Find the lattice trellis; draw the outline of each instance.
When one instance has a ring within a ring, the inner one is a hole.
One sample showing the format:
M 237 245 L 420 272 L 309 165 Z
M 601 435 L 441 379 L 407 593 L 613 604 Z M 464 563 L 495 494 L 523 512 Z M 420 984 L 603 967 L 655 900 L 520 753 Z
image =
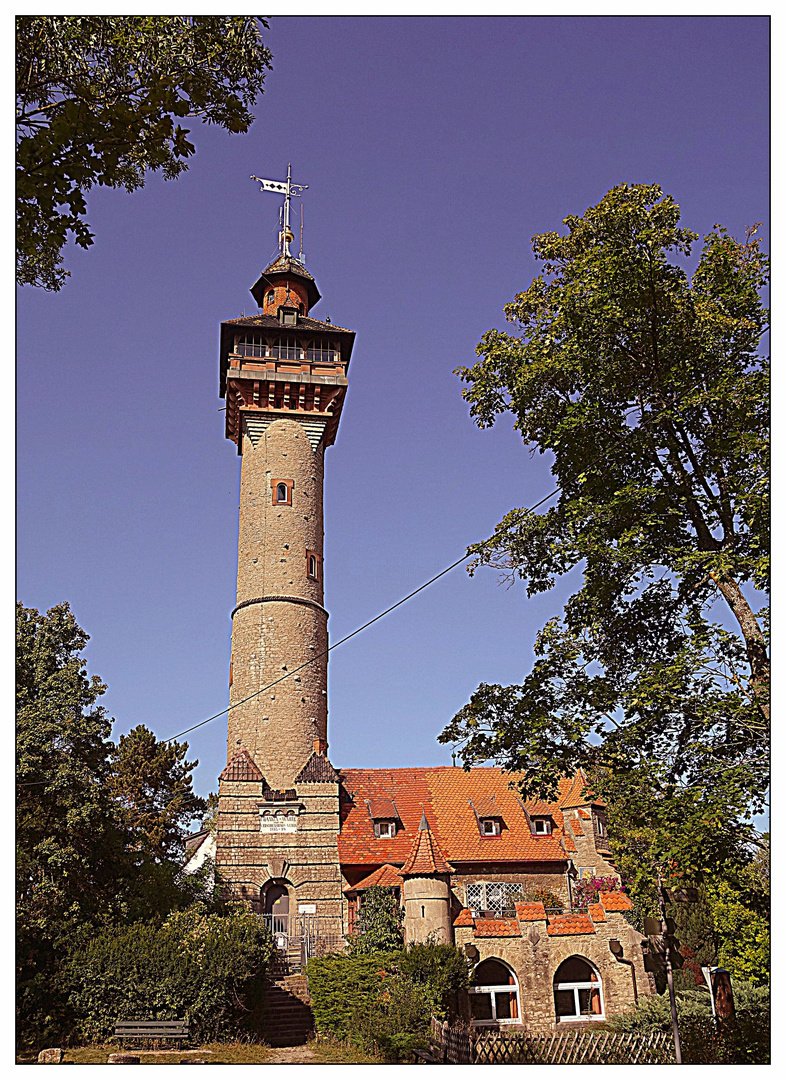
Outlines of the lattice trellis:
M 561 1032 L 550 1035 L 536 1035 L 521 1033 L 480 1032 L 462 1025 L 452 1027 L 432 1019 L 432 1034 L 435 1042 L 445 1048 L 447 1062 L 453 1064 L 531 1064 L 540 1065 L 563 1064 L 674 1064 L 674 1045 L 671 1035 L 661 1032 L 645 1034 L 602 1031 L 596 1032 Z

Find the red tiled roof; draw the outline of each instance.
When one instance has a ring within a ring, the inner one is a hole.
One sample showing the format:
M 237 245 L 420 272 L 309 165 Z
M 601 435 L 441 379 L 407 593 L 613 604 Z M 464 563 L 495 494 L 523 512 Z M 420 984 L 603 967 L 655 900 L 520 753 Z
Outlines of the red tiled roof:
M 515 919 L 489 919 L 479 918 L 475 920 L 475 927 L 474 936 L 479 937 L 506 937 L 521 936 L 521 932 Z
M 489 796 L 482 795 L 473 797 L 471 801 L 472 808 L 479 818 L 500 818 L 503 816 L 501 810 L 497 804 L 493 795 Z
M 381 797 L 375 797 L 367 800 L 368 809 L 372 818 L 376 820 L 395 819 L 399 818 L 393 799 Z
M 569 821 L 570 826 L 575 836 L 584 836 L 585 834 L 580 822 L 578 818 L 570 818 Z
M 591 820 L 592 817 L 591 812 L 582 807 L 578 808 L 578 813 L 580 817 L 586 820 Z
M 571 836 L 566 831 L 563 836 L 563 842 L 564 850 L 571 852 L 577 852 L 576 846 Z
M 244 746 L 235 754 L 221 773 L 218 779 L 230 782 L 259 782 L 263 780 L 262 774 L 249 752 Z
M 415 839 L 408 857 L 401 869 L 401 875 L 422 876 L 436 874 L 446 874 L 452 872 L 453 868 L 445 859 L 429 828 L 424 812 L 422 816 L 421 826 Z
M 574 777 L 566 782 L 569 786 L 559 800 L 559 804 L 562 809 L 572 809 L 582 807 L 588 804 L 604 806 L 605 805 L 601 799 L 595 797 L 589 789 L 587 779 L 583 771 L 579 769 Z M 560 781 L 560 789 L 566 781 Z
M 599 900 L 606 912 L 615 911 L 625 911 L 630 909 L 634 906 L 631 901 L 624 893 L 617 891 L 600 893 Z
M 588 904 L 588 913 L 593 922 L 606 922 L 606 914 L 602 904 Z
M 446 767 L 387 769 L 348 769 L 341 772 L 343 787 L 352 798 L 341 800 L 341 831 L 338 841 L 340 860 L 345 865 L 379 865 L 384 862 L 403 863 L 410 853 L 421 816 L 425 812 L 432 834 L 448 862 L 566 862 L 566 853 L 560 842 L 563 820 L 559 804 L 525 803 L 539 808 L 538 814 L 552 816 L 555 827 L 551 835 L 533 836 L 515 789 L 510 786 L 517 776 L 497 768 L 474 768 L 468 772 L 458 767 Z M 402 826 L 393 838 L 376 838 L 365 800 L 393 799 Z M 469 799 L 475 805 L 493 796 L 505 826 L 499 836 L 481 837 Z M 560 782 L 560 795 L 568 795 L 572 780 Z
M 566 915 L 556 916 L 549 921 L 546 933 L 550 936 L 562 936 L 580 934 L 595 934 L 593 923 L 588 914 L 570 914 Z
M 474 924 L 474 920 L 472 916 L 471 909 L 467 908 L 464 908 L 454 921 L 453 925 L 454 927 L 465 926 L 471 926 Z
M 375 886 L 386 887 L 395 887 L 400 888 L 402 884 L 400 873 L 398 868 L 389 864 L 385 864 L 374 871 L 349 889 L 344 891 L 351 892 L 359 892 Z
M 531 921 L 546 921 L 546 914 L 544 905 L 539 902 L 526 902 L 524 903 L 516 903 L 515 908 L 517 917 L 520 922 Z

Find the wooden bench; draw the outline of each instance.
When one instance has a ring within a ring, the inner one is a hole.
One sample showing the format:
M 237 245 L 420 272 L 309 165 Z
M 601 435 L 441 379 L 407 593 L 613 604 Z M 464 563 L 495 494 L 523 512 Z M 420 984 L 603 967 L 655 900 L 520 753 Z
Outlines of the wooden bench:
M 182 1020 L 171 1021 L 151 1020 L 118 1020 L 115 1025 L 114 1032 L 114 1038 L 120 1041 L 121 1045 L 130 1040 L 167 1040 L 181 1043 L 189 1038 L 189 1026 L 187 1022 Z

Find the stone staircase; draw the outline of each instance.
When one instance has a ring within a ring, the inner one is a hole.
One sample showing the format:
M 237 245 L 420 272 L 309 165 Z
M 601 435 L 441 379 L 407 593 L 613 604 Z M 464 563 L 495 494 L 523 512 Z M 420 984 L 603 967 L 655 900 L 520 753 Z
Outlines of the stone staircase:
M 281 974 L 281 968 L 272 967 L 270 974 L 270 981 L 267 988 L 266 1009 L 264 1032 L 265 1041 L 272 1047 L 282 1047 L 300 1045 L 306 1042 L 313 1031 L 313 1015 L 310 1008 L 306 977 L 302 974 L 290 975 Z

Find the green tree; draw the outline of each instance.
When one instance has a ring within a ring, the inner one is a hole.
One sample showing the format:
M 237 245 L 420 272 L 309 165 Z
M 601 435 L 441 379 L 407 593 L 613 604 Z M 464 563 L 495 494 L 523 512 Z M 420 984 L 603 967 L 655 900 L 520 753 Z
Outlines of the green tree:
M 177 845 L 188 819 L 202 811 L 203 803 L 191 790 L 192 763 L 185 761 L 187 745 L 160 743 L 141 725 L 115 747 L 109 738 L 112 721 L 98 701 L 107 688 L 97 676 L 88 676 L 82 653 L 89 638 L 76 622 L 67 602 L 45 613 L 17 604 L 17 809 L 16 850 L 18 999 L 20 1030 L 56 1031 L 67 997 L 58 981 L 64 958 L 100 925 L 115 927 L 129 920 L 159 920 L 199 899 L 207 912 L 221 907 L 205 874 L 182 876 L 183 851 Z
M 753 597 L 768 586 L 768 376 L 758 345 L 768 322 L 760 296 L 767 270 L 754 227 L 741 243 L 717 225 L 706 237 L 692 278 L 684 269 L 698 235 L 680 226 L 679 206 L 657 186 L 623 184 L 583 215 L 566 217 L 567 234 L 545 233 L 532 241 L 544 272 L 505 309 L 518 334 L 489 331 L 478 345 L 479 363 L 457 371 L 468 384 L 463 393 L 479 426 L 490 426 L 503 412 L 512 412 L 524 442 L 550 457 L 560 495 L 547 512 L 510 511 L 488 542 L 475 548 L 475 564 L 502 568 L 535 595 L 576 569 L 582 585 L 537 636 L 535 664 L 520 686 L 482 685 L 439 738 L 444 742 L 462 742 L 464 764 L 491 759 L 523 774 L 523 791 L 553 797 L 558 777 L 585 765 L 597 792 L 652 828 L 639 836 L 651 880 L 654 864 L 686 875 L 705 871 L 732 854 L 744 861 L 745 819 L 763 806 L 768 781 L 769 669 L 765 615 L 755 611 Z
M 192 820 L 205 812 L 207 802 L 193 792 L 192 773 L 198 762 L 185 761 L 188 743 L 159 742 L 153 732 L 139 724 L 127 736 L 121 735 L 116 749 L 111 758 L 111 789 L 132 848 L 158 861 L 172 860 L 178 862 L 182 861 L 184 840 Z
M 403 913 L 394 889 L 380 886 L 372 886 L 364 892 L 357 923 L 357 929 L 350 942 L 350 952 L 358 954 L 380 953 L 400 949 L 403 945 Z
M 108 784 L 108 756 L 111 721 L 98 701 L 106 688 L 97 676 L 87 676 L 82 652 L 89 638 L 77 624 L 67 602 L 54 607 L 45 615 L 17 604 L 16 690 L 17 694 L 17 826 L 16 831 L 17 957 L 20 984 L 19 1007 L 22 1026 L 38 1011 L 52 1008 L 49 986 L 57 955 L 83 924 L 93 922 L 102 914 L 119 914 L 118 873 L 124 859 L 123 836 L 114 815 Z
M 770 918 L 769 838 L 765 837 L 766 846 L 745 866 L 742 872 L 734 877 L 719 878 L 709 883 L 707 890 L 715 933 L 719 943 L 719 963 L 728 969 L 735 979 L 747 981 L 758 986 L 770 984 Z
M 160 170 L 168 180 L 182 173 L 195 149 L 180 121 L 187 116 L 220 126 L 232 133 L 245 133 L 254 119 L 249 109 L 262 89 L 272 56 L 261 40 L 262 18 L 244 16 L 17 16 L 16 28 L 17 230 L 17 281 L 58 291 L 69 272 L 62 269 L 62 249 L 70 232 L 79 246 L 88 248 L 94 240 L 86 221 L 85 192 L 98 185 L 134 190 L 144 186 L 146 172 Z

